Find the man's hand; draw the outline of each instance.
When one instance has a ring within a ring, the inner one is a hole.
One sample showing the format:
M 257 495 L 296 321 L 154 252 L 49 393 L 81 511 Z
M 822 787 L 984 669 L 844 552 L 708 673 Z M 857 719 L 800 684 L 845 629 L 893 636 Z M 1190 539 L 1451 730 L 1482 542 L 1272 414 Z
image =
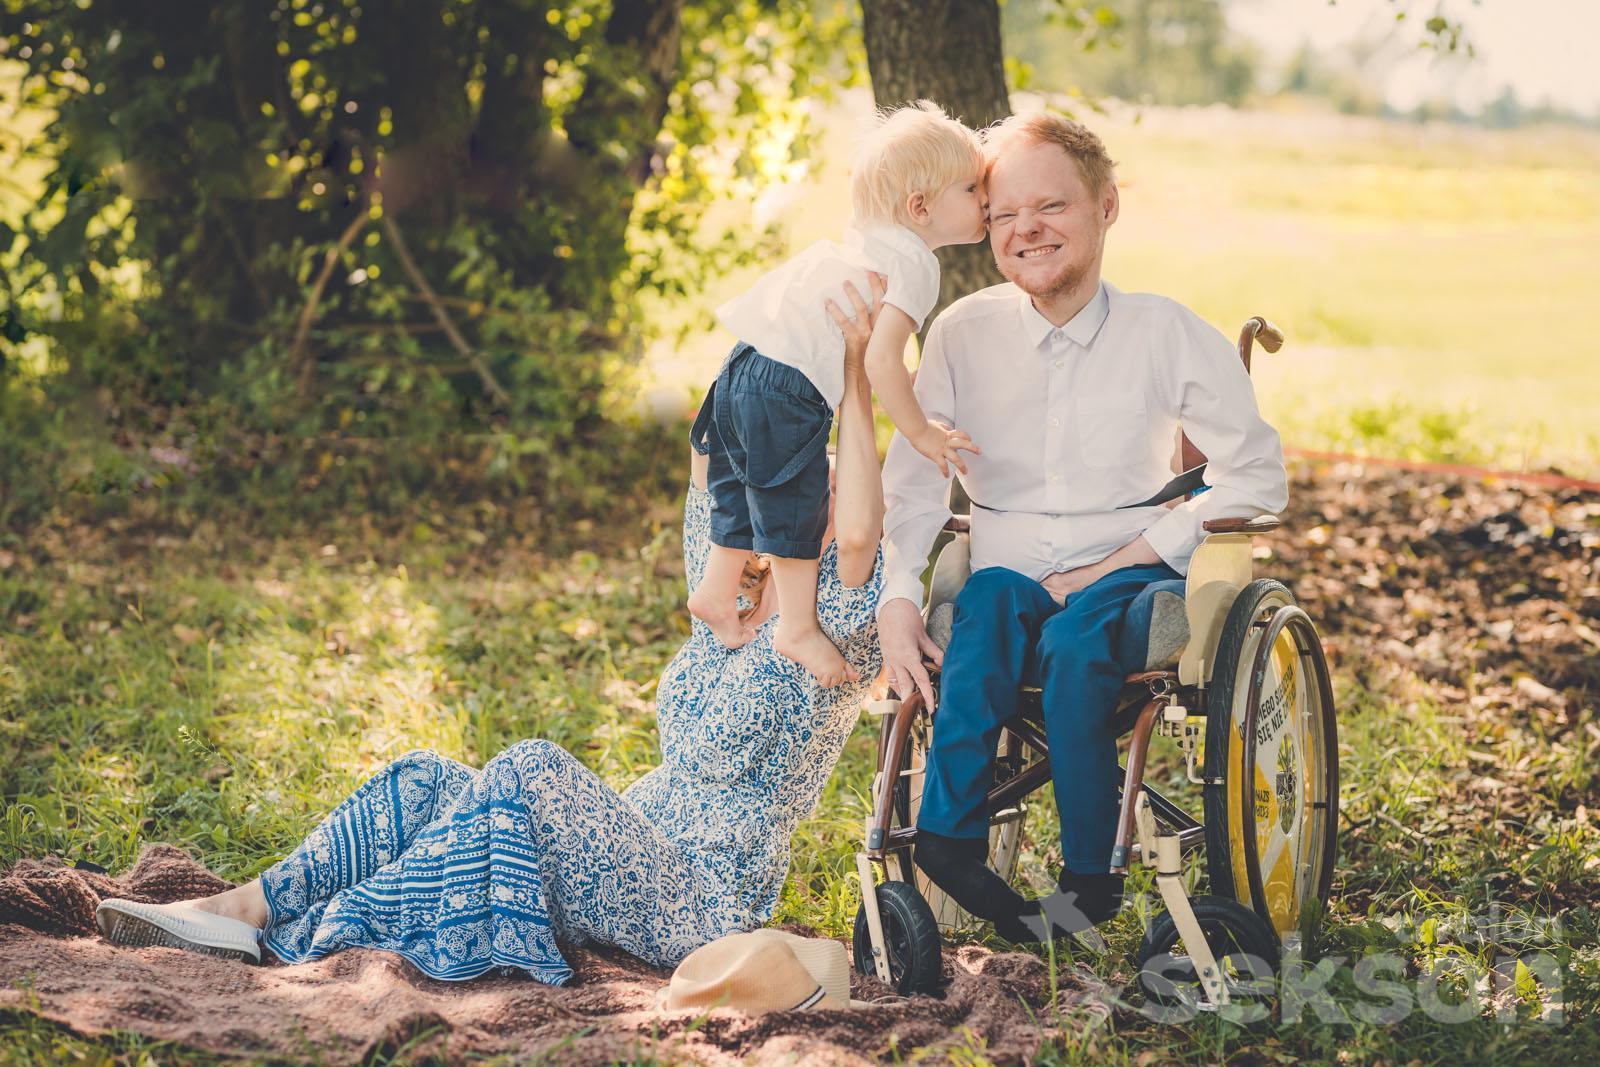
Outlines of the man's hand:
M 1090 586 L 1107 572 L 1103 563 L 1083 566 L 1064 572 L 1056 572 L 1041 580 L 1041 584 L 1058 605 L 1064 605 L 1068 596 Z
M 922 693 L 926 708 L 934 708 L 931 682 L 923 656 L 936 665 L 942 665 L 943 653 L 927 633 L 921 613 L 913 602 L 904 598 L 896 598 L 885 604 L 879 614 L 879 641 L 884 663 L 892 689 L 902 699 L 909 695 L 914 687 Z
M 1066 598 L 1119 569 L 1162 562 L 1160 557 L 1142 534 L 1099 562 L 1052 574 L 1041 580 L 1041 584 L 1058 605 L 1064 605 Z
M 933 420 L 927 420 L 924 430 L 908 440 L 917 451 L 935 463 L 943 477 L 949 477 L 949 468 L 952 464 L 962 474 L 968 473 L 959 451 L 967 451 L 976 455 L 982 453 L 965 431 L 950 428 Z

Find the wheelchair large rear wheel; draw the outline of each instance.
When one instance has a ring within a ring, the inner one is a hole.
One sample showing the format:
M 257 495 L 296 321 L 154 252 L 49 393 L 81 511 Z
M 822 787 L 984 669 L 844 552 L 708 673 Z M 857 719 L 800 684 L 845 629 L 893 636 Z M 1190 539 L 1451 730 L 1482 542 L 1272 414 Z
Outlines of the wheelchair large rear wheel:
M 1251 581 L 1234 602 L 1219 639 L 1208 697 L 1205 800 L 1208 871 L 1213 892 L 1249 906 L 1284 939 L 1301 931 L 1319 915 L 1328 898 L 1336 851 L 1338 788 L 1336 728 L 1328 668 L 1316 629 L 1285 586 L 1271 579 Z

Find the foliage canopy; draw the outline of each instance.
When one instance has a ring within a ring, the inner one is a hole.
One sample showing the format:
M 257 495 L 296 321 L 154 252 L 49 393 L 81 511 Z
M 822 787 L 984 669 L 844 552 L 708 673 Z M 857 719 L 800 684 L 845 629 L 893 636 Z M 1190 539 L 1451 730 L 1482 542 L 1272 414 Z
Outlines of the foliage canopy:
M 46 0 L 0 15 L 0 49 L 25 105 L 49 119 L 18 155 L 45 168 L 28 206 L 1 229 L 0 352 L 31 344 L 72 395 L 98 395 L 112 425 L 159 426 L 213 404 L 217 423 L 312 442 L 315 465 L 356 458 L 395 438 L 432 439 L 461 428 L 505 470 L 530 453 L 548 461 L 588 442 L 608 420 L 608 385 L 641 348 L 640 294 L 677 294 L 760 251 L 749 233 L 705 234 L 700 215 L 714 199 L 757 183 L 807 146 L 799 96 L 849 49 L 850 18 L 802 0 L 386 0 L 170 0 L 138 5 L 89 0 Z

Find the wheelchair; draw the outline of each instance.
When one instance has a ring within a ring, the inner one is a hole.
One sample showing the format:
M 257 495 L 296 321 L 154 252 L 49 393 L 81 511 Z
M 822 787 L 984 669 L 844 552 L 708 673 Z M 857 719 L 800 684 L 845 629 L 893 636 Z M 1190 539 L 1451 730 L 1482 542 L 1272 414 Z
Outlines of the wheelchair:
M 1128 734 L 1111 871 L 1125 874 L 1136 861 L 1152 865 L 1165 910 L 1150 922 L 1135 961 L 1139 984 L 1150 999 L 1215 1011 L 1276 969 L 1282 948 L 1311 933 L 1327 902 L 1337 850 L 1338 771 L 1336 726 L 1328 666 L 1315 626 L 1283 583 L 1254 575 L 1253 536 L 1279 528 L 1276 516 L 1206 522 L 1207 535 L 1192 559 L 1182 594 L 1148 590 L 1129 610 L 1149 618 L 1146 669 L 1126 676 L 1114 713 L 1118 736 Z M 868 711 L 880 720 L 872 812 L 856 862 L 863 890 L 854 930 L 854 967 L 906 994 L 939 990 L 942 966 L 941 935 L 959 932 L 975 922 L 911 863 L 925 762 L 936 720 L 915 690 L 905 698 L 873 701 Z M 1037 688 L 1022 687 L 1018 713 L 1001 730 L 989 797 L 989 865 L 1009 882 L 1015 876 L 1029 797 L 1052 777 Z M 942 648 L 948 642 L 955 598 L 970 573 L 969 518 L 956 515 L 932 569 L 926 618 L 929 634 Z M 1172 467 L 1182 472 L 1149 504 L 1181 498 L 1203 486 L 1204 457 L 1181 435 Z M 1248 372 L 1253 344 L 1277 352 L 1284 335 L 1267 320 L 1255 316 L 1239 334 L 1238 350 Z M 1184 857 L 1203 850 L 1210 893 L 1191 899 L 1185 887 Z M 1176 744 L 1159 791 L 1147 759 L 1153 734 Z

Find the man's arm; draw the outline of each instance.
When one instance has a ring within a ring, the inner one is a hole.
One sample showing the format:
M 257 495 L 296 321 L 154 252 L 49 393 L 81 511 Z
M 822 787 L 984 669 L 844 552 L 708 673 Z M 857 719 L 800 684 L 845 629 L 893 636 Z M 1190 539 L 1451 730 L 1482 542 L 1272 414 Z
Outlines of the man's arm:
M 920 578 L 934 541 L 951 514 L 948 506 L 950 478 L 916 451 L 898 432 L 891 441 L 883 470 L 885 502 L 884 584 L 879 603 L 879 637 L 885 665 L 895 691 L 905 697 L 914 684 L 932 707 L 931 683 L 923 663 L 924 656 L 937 665 L 943 655 L 927 635 L 920 612 L 923 590 Z M 952 380 L 944 352 L 942 320 L 936 320 L 929 329 L 914 387 L 915 397 L 929 417 L 954 424 L 955 406 Z
M 1279 435 L 1260 415 L 1249 376 L 1230 340 L 1187 310 L 1176 317 L 1170 342 L 1164 347 L 1172 356 L 1158 371 L 1161 386 L 1178 412 L 1188 438 L 1208 457 L 1205 479 L 1211 489 L 1176 506 L 1143 532 L 1143 539 L 1164 560 L 1182 574 L 1205 533 L 1202 524 L 1211 519 L 1252 516 L 1281 511 L 1288 503 L 1287 475 Z

